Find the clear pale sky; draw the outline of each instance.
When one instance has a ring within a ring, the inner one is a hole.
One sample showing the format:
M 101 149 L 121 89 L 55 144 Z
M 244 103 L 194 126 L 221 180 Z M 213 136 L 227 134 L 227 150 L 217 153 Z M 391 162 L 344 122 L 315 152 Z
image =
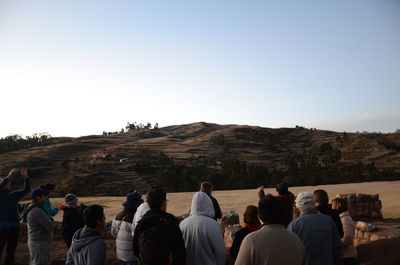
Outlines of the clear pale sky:
M 297 125 L 340 131 L 352 131 L 363 130 L 389 132 L 400 127 L 400 0 L 316 1 L 120 1 L 41 1 L 0 0 L 0 136 L 17 133 L 27 135 L 37 132 L 48 132 L 54 136 L 77 136 L 118 130 L 128 122 L 157 122 L 162 126 L 203 121 L 224 124 L 247 124 L 268 127 L 293 127 Z

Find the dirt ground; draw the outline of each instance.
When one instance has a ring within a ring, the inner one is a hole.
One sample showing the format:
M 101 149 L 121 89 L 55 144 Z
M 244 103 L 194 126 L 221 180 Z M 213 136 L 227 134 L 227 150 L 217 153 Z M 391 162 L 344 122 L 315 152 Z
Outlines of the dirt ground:
M 366 265 L 396 265 L 400 264 L 400 237 L 396 238 L 388 239 L 383 240 L 375 241 L 365 244 L 359 245 L 357 249 L 359 257 L 359 263 Z

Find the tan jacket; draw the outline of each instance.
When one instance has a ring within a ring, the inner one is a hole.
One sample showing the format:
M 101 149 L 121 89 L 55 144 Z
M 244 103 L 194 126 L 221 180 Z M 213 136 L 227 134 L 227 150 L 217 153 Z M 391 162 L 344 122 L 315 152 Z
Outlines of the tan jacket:
M 307 264 L 306 259 L 306 252 L 304 247 L 297 235 L 292 232 L 285 229 L 283 225 L 264 225 L 261 229 L 246 236 L 241 245 L 238 256 L 234 265 L 303 265 Z
M 357 252 L 353 242 L 354 241 L 355 225 L 348 211 L 347 211 L 340 214 L 341 221 L 343 226 L 344 234 L 343 238 L 341 239 L 344 247 L 344 258 L 353 258 L 357 257 Z

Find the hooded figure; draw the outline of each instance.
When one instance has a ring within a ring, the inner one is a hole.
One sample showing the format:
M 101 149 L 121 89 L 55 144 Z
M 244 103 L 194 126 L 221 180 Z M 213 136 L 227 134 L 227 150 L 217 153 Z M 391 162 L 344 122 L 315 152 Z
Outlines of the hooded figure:
M 197 192 L 193 197 L 190 216 L 181 222 L 180 226 L 185 243 L 186 249 L 187 265 L 224 265 L 226 260 L 226 249 L 221 229 L 218 223 L 213 219 L 215 214 L 213 204 L 209 196 L 203 192 Z
M 66 265 L 74 264 L 85 265 L 105 265 L 106 260 L 105 256 L 106 250 L 106 245 L 103 239 L 99 234 L 84 227 L 75 233 L 72 240 L 73 242 L 69 251 L 68 252 Z

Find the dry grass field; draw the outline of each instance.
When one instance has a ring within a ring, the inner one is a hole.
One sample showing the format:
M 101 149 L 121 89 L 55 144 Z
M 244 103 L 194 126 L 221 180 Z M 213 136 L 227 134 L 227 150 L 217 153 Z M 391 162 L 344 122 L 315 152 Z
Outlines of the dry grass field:
M 400 218 L 400 181 L 394 181 L 392 182 L 374 182 L 316 186 L 290 187 L 291 192 L 297 194 L 302 191 L 312 192 L 317 189 L 325 189 L 332 200 L 337 194 L 352 193 L 379 194 L 382 201 L 383 207 L 382 211 L 385 218 Z M 255 189 L 252 190 L 241 190 L 215 191 L 213 194 L 218 200 L 224 213 L 233 210 L 240 214 L 244 211 L 247 205 L 252 204 L 257 205 L 257 193 Z M 87 205 L 94 204 L 99 204 L 105 207 L 107 220 L 112 220 L 122 207 L 121 205 L 125 197 L 84 197 L 79 200 Z M 187 192 L 185 193 L 170 193 L 167 195 L 168 199 L 168 212 L 177 216 L 182 215 L 188 212 L 191 204 L 191 200 L 194 192 Z M 63 202 L 63 198 L 52 198 L 52 205 L 58 205 Z M 63 214 L 58 214 L 54 220 L 61 221 Z M 266 189 L 266 193 L 275 193 L 275 189 Z

